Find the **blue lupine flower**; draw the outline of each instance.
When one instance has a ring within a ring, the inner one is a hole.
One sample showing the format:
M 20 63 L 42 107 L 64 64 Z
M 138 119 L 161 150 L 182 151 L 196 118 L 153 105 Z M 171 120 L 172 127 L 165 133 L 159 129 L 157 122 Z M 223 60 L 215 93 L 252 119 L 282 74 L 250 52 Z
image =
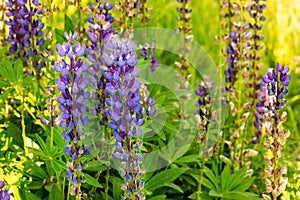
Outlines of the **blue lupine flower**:
M 227 70 L 224 71 L 226 77 L 225 80 L 228 83 L 234 84 L 237 78 L 236 77 L 236 76 L 238 72 L 237 62 L 239 51 L 238 47 L 237 49 L 239 34 L 234 32 L 231 32 L 230 35 L 231 40 L 228 44 L 227 52 L 228 56 L 227 60 L 228 66 Z
M 210 91 L 212 91 L 214 86 L 213 82 L 211 82 L 209 76 L 205 75 L 203 77 L 204 80 L 199 81 L 198 85 L 198 89 L 194 92 L 198 97 L 198 101 L 197 99 L 196 105 L 198 108 L 197 113 L 196 111 L 195 115 L 200 117 L 199 118 L 198 130 L 200 131 L 198 134 L 198 142 L 201 143 L 205 142 L 207 134 L 208 127 L 212 119 L 211 104 Z
M 260 102 L 262 106 L 257 108 L 259 116 L 260 127 L 265 127 L 266 137 L 264 144 L 266 151 L 264 158 L 266 163 L 265 166 L 265 175 L 266 193 L 272 193 L 272 196 L 276 197 L 280 195 L 285 189 L 288 182 L 287 178 L 283 179 L 283 175 L 284 173 L 281 166 L 276 165 L 281 156 L 282 152 L 283 145 L 286 141 L 290 134 L 290 131 L 285 131 L 281 124 L 286 120 L 286 112 L 280 113 L 280 112 L 287 102 L 284 98 L 288 92 L 287 88 L 290 82 L 291 77 L 288 73 L 290 67 L 280 66 L 277 62 L 276 69 L 269 70 L 266 74 L 262 79 L 260 87 L 261 93 Z M 278 178 L 273 179 L 274 175 Z M 258 140 L 258 137 L 253 140 Z
M 7 190 L 4 189 L 5 184 L 4 181 L 0 181 L 0 200 L 10 200 L 10 196 Z
M 68 63 L 63 59 L 58 63 L 54 65 L 54 69 L 58 72 L 62 73 L 59 78 L 56 79 L 57 86 L 61 93 L 57 100 L 60 105 L 59 107 L 62 113 L 60 117 L 61 119 L 60 126 L 66 129 L 62 131 L 62 136 L 67 143 L 68 143 L 64 150 L 65 154 L 69 156 L 71 160 L 68 164 L 69 169 L 66 173 L 67 179 L 72 182 L 71 193 L 72 195 L 81 196 L 80 183 L 85 180 L 80 173 L 87 163 L 81 163 L 78 158 L 90 153 L 90 147 L 86 147 L 80 142 L 84 137 L 84 131 L 83 126 L 88 123 L 88 117 L 83 115 L 87 110 L 86 101 L 89 97 L 90 93 L 84 90 L 88 87 L 88 78 L 83 75 L 88 71 L 88 66 L 81 58 L 84 54 L 86 50 L 85 46 L 80 45 L 76 40 L 79 38 L 77 33 L 72 34 L 71 31 L 69 34 L 65 33 L 65 37 L 69 40 L 67 43 L 59 44 L 57 46 L 57 52 L 62 57 L 68 56 L 70 63 Z
M 120 174 L 125 177 L 125 181 L 122 187 L 127 192 L 126 195 L 133 194 L 137 196 L 141 189 L 138 183 L 143 173 L 144 173 L 141 166 L 142 162 L 141 154 L 138 155 L 137 152 L 142 145 L 142 141 L 137 139 L 142 133 L 141 127 L 145 122 L 145 116 L 155 114 L 153 107 L 155 101 L 150 99 L 148 96 L 144 98 L 148 107 L 142 104 L 143 100 L 140 92 L 141 86 L 140 82 L 135 78 L 139 75 L 139 71 L 136 67 L 137 61 L 137 54 L 134 52 L 135 44 L 129 40 L 121 40 L 117 38 L 110 38 L 104 46 L 104 53 L 102 57 L 107 67 L 104 76 L 106 79 L 106 87 L 104 92 L 108 97 L 105 102 L 108 106 L 105 112 L 108 113 L 110 119 L 109 126 L 112 130 L 113 134 L 116 139 L 116 150 L 114 154 L 114 157 L 121 161 L 123 166 L 120 170 Z
M 257 129 L 256 135 L 252 142 L 256 144 L 258 141 L 261 134 L 261 130 L 263 125 L 263 118 L 266 113 L 277 113 L 281 108 L 285 106 L 286 102 L 283 98 L 288 94 L 288 86 L 290 82 L 291 78 L 290 74 L 287 74 L 289 70 L 289 67 L 280 66 L 277 62 L 275 70 L 268 71 L 264 77 L 263 75 L 260 85 L 260 94 L 258 95 L 259 101 L 256 105 L 256 110 L 255 117 L 256 119 L 254 123 L 258 130 Z
M 87 49 L 89 54 L 88 59 L 91 63 L 89 71 L 90 77 L 90 81 L 93 85 L 96 91 L 92 95 L 93 99 L 97 101 L 94 105 L 93 114 L 99 114 L 100 120 L 100 125 L 104 125 L 105 122 L 107 122 L 107 117 L 103 111 L 105 107 L 105 95 L 103 92 L 105 88 L 106 83 L 106 79 L 103 73 L 107 68 L 103 63 L 101 56 L 102 52 L 102 47 L 104 44 L 111 36 L 115 32 L 111 26 L 114 20 L 113 16 L 109 13 L 113 6 L 114 5 L 108 2 L 102 4 L 100 1 L 96 7 L 94 4 L 90 5 L 91 12 L 94 14 L 88 18 L 89 25 L 89 29 L 88 36 L 91 42 L 90 48 Z
M 9 26 L 9 33 L 7 41 L 11 43 L 9 50 L 12 53 L 18 53 L 18 57 L 28 59 L 28 58 L 36 55 L 40 46 L 44 45 L 44 40 L 42 37 L 42 30 L 44 26 L 44 23 L 37 21 L 39 20 L 34 19 L 36 14 L 40 12 L 37 8 L 38 0 L 34 0 L 32 3 L 36 6 L 26 7 L 27 0 L 9 0 L 5 3 L 8 8 L 6 15 L 9 19 L 4 22 Z M 35 63 L 33 64 L 36 68 L 42 64 Z
M 154 42 L 153 41 L 151 48 L 149 44 L 143 45 L 145 46 L 140 46 L 140 54 L 144 59 L 145 60 L 149 60 L 147 59 L 151 60 L 150 67 L 150 68 L 153 73 L 160 64 L 159 60 L 158 62 L 157 60 L 154 56 L 154 52 L 156 48 L 156 46 Z

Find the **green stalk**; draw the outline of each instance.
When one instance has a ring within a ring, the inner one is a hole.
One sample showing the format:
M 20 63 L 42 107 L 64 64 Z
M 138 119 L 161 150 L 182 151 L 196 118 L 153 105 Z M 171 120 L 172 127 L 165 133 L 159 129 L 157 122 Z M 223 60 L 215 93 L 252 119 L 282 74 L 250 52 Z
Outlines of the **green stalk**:
M 204 169 L 205 164 L 206 160 L 206 156 L 204 156 L 201 161 L 201 165 L 200 174 L 198 182 L 197 198 L 197 200 L 201 200 L 201 199 L 202 187 L 201 189 L 203 179 Z
M 78 27 L 79 41 L 82 42 L 81 33 L 81 7 L 80 6 L 81 0 L 77 0 L 77 10 L 78 24 L 77 25 Z
M 24 146 L 25 156 L 26 158 L 29 154 L 28 150 L 26 146 L 27 145 L 26 142 L 26 132 L 25 117 L 25 113 L 24 115 L 25 109 L 25 88 L 23 88 L 22 91 L 22 115 L 21 119 L 22 133 L 23 142 Z
M 68 185 L 67 200 L 69 200 L 70 196 L 70 189 L 71 185 L 70 187 L 71 182 L 69 182 Z

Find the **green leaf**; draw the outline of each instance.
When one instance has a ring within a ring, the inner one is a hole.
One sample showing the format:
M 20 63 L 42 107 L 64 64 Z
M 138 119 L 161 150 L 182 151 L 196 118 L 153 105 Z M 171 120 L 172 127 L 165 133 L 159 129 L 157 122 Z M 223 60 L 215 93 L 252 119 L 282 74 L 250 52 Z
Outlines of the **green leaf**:
M 122 194 L 121 183 L 124 182 L 120 179 L 114 176 L 109 178 L 113 180 L 111 181 L 113 185 L 113 194 L 114 200 L 118 200 L 120 199 L 120 195 Z
M 89 161 L 88 165 L 89 166 L 83 169 L 86 171 L 102 171 L 107 170 L 107 166 L 104 165 L 104 163 L 98 160 L 93 160 L 95 161 Z
M 63 43 L 65 40 L 64 35 L 64 31 L 61 30 L 56 28 L 55 31 L 55 35 L 57 43 Z
M 62 194 L 62 193 L 58 188 L 56 184 L 51 184 L 51 186 L 49 188 L 49 193 L 50 191 L 49 198 L 48 200 L 54 200 L 63 199 Z
M 13 82 L 12 78 L 14 77 L 10 75 L 14 74 L 12 73 L 14 72 L 12 66 L 10 62 L 6 62 L 1 64 L 2 66 L 0 68 L 0 75 L 4 77 L 2 78 L 6 78 L 6 79 L 10 81 L 8 82 Z
M 205 167 L 204 172 L 205 174 L 214 185 L 217 190 L 218 191 L 220 192 L 221 190 L 219 185 L 219 181 L 213 173 L 209 168 Z
M 188 155 L 180 158 L 175 162 L 178 163 L 188 163 L 192 162 L 193 163 L 198 161 L 199 160 L 199 156 L 198 154 L 194 154 L 192 155 Z
M 216 187 L 210 182 L 212 181 L 210 181 L 204 177 L 202 177 L 202 185 L 203 185 L 209 189 L 214 190 L 216 190 Z
M 233 191 L 226 193 L 221 196 L 226 199 L 235 200 L 235 199 L 238 200 L 242 199 L 245 200 L 258 200 L 262 198 L 257 197 L 259 196 L 255 194 L 250 192 L 242 192 Z
M 217 197 L 222 197 L 222 195 L 216 191 L 214 190 L 210 190 L 209 193 L 210 196 Z
M 169 187 L 178 191 L 181 193 L 184 193 L 182 189 L 177 185 L 173 183 L 167 183 L 163 186 Z
M 15 72 L 14 74 L 15 78 L 14 83 L 19 83 L 17 82 L 21 81 L 21 80 L 23 76 L 23 64 L 21 60 L 19 59 L 17 60 L 16 61 L 14 65 L 14 72 Z
M 25 199 L 28 200 L 40 200 L 40 198 L 31 193 L 27 190 L 25 190 Z
M 6 131 L 7 135 L 8 136 L 13 138 L 13 143 L 22 148 L 23 149 L 24 144 L 21 131 L 20 128 L 13 123 L 10 123 L 9 126 Z
M 247 178 L 243 180 L 243 181 L 238 187 L 234 188 L 234 191 L 244 191 L 248 189 L 253 183 L 255 179 L 255 177 L 250 177 L 252 178 Z
M 158 196 L 157 196 L 149 198 L 149 200 L 165 200 L 166 199 L 166 195 L 160 195 Z
M 227 186 L 230 182 L 231 183 L 232 178 L 231 180 L 231 178 L 230 169 L 228 165 L 226 165 L 226 166 L 222 172 L 221 175 L 221 184 L 222 192 L 229 191 Z
M 64 26 L 65 28 L 65 32 L 69 33 L 69 31 L 75 32 L 74 31 L 74 25 L 72 21 L 69 17 L 69 16 L 65 14 L 64 16 L 65 18 L 65 22 Z
M 86 183 L 92 186 L 100 188 L 104 188 L 103 187 L 96 179 L 89 175 L 85 173 L 82 173 L 86 179 Z
M 66 170 L 69 168 L 65 165 L 67 164 L 59 160 L 51 160 L 51 163 L 54 171 L 57 173 L 61 172 L 62 169 Z
M 47 150 L 49 150 L 46 145 L 42 138 L 38 135 L 36 135 L 36 138 L 41 148 L 47 156 L 48 153 L 49 155 L 49 151 Z
M 5 87 L 9 87 L 10 85 L 6 80 L 0 79 L 0 86 L 1 88 Z M 1 98 L 5 100 L 5 99 L 7 99 L 2 97 L 4 95 L 2 95 L 1 94 Z
M 36 181 L 36 180 L 32 182 L 26 187 L 26 189 L 33 190 L 37 190 L 42 188 L 43 186 L 43 181 Z
M 37 177 L 44 180 L 45 179 L 47 179 L 48 181 L 49 177 L 48 176 L 43 169 L 39 166 L 38 166 L 33 162 L 29 160 L 28 159 L 25 163 L 24 161 L 24 166 L 26 166 L 29 170 L 30 168 L 29 174 L 35 177 Z
M 145 189 L 147 189 L 149 191 L 153 191 L 159 188 L 164 186 L 168 183 L 171 183 L 189 168 L 173 168 L 171 169 L 167 169 L 158 173 L 159 174 L 154 175 L 150 180 L 145 183 Z
M 236 187 L 241 184 L 241 183 L 244 179 L 245 174 L 247 169 L 245 168 L 241 168 L 243 169 L 240 169 L 232 175 L 231 180 L 228 186 L 228 191 L 230 191 L 234 189 Z M 224 189 L 223 191 L 225 191 Z

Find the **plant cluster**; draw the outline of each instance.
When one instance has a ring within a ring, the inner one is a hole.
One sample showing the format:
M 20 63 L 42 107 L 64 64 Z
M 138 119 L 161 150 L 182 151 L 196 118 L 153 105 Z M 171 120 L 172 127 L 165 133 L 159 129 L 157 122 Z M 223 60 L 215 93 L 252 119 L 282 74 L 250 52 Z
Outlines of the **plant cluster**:
M 210 15 L 212 19 L 201 19 L 204 25 L 206 20 L 213 21 L 214 14 L 204 4 L 191 0 L 174 0 L 169 2 L 170 10 L 162 12 L 160 4 L 147 0 L 110 0 L 65 1 L 56 5 L 56 0 L 5 0 L 5 7 L 0 3 L 0 177 L 0 200 L 19 199 L 65 199 L 69 200 L 92 199 L 152 200 L 159 199 L 235 199 L 256 200 L 297 199 L 299 194 L 299 161 L 285 157 L 299 153 L 298 147 L 292 152 L 286 143 L 293 147 L 298 144 L 290 128 L 291 123 L 298 127 L 290 105 L 300 98 L 287 96 L 289 92 L 292 96 L 297 89 L 289 87 L 293 86 L 294 69 L 274 62 L 267 62 L 269 44 L 265 40 L 267 20 L 265 12 L 269 3 L 265 0 L 220 0 L 211 4 L 211 8 L 218 10 L 218 23 L 210 25 L 218 28 L 218 33 L 213 33 L 205 28 L 205 34 L 195 35 L 200 27 L 195 22 L 202 12 Z M 209 70 L 211 59 L 206 59 L 204 53 L 195 51 L 200 46 L 196 38 L 209 37 L 213 43 L 213 34 L 219 45 L 214 45 L 218 66 Z M 147 27 L 153 26 L 153 20 L 155 25 L 167 28 L 169 21 L 174 22 L 174 35 L 159 35 L 154 31 L 150 36 Z M 176 47 L 171 53 L 162 48 L 167 46 Z M 178 39 L 178 44 L 169 44 L 173 37 Z M 140 43 L 136 36 L 145 37 Z M 170 66 L 161 66 L 163 62 Z

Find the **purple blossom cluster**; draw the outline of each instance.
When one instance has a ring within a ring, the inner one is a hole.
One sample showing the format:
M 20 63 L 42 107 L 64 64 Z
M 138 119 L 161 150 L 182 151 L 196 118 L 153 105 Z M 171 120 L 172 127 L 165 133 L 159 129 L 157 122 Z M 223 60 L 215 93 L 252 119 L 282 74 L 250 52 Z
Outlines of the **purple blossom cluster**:
M 28 59 L 28 57 L 36 56 L 38 47 L 44 44 L 43 34 L 42 30 L 45 24 L 38 21 L 40 20 L 34 19 L 35 15 L 40 12 L 37 8 L 38 0 L 30 0 L 27 6 L 27 0 L 9 0 L 5 3 L 9 10 L 5 13 L 8 18 L 5 22 L 9 27 L 9 35 L 7 39 L 11 44 L 9 50 L 12 54 L 13 53 L 17 52 L 19 57 Z
M 61 93 L 57 100 L 60 105 L 59 106 L 62 113 L 60 117 L 60 126 L 64 128 L 62 132 L 62 136 L 66 142 L 68 142 L 64 150 L 65 154 L 71 158 L 67 163 L 69 169 L 66 172 L 67 181 L 68 180 L 72 182 L 71 190 L 70 191 L 71 195 L 81 196 L 80 184 L 86 181 L 85 179 L 81 174 L 82 169 L 87 166 L 87 162 L 82 163 L 79 159 L 83 156 L 90 153 L 90 147 L 87 147 L 79 141 L 84 138 L 84 130 L 83 126 L 87 125 L 88 121 L 88 117 L 83 114 L 87 112 L 86 101 L 90 96 L 89 92 L 85 91 L 88 86 L 88 77 L 84 77 L 84 73 L 88 71 L 88 66 L 81 58 L 84 54 L 86 50 L 86 46 L 81 46 L 76 40 L 78 39 L 78 35 L 75 31 L 74 35 L 70 32 L 69 34 L 65 33 L 64 36 L 69 41 L 57 45 L 57 49 L 58 55 L 62 57 L 59 63 L 55 64 L 54 67 L 55 71 L 61 73 L 60 78 L 56 79 L 57 86 Z
M 146 106 L 141 104 L 143 97 L 140 92 L 141 84 L 136 78 L 139 74 L 139 70 L 136 68 L 137 62 L 137 56 L 135 52 L 135 44 L 129 40 L 121 40 L 113 36 L 104 46 L 104 53 L 102 57 L 108 69 L 103 74 L 106 80 L 106 87 L 104 91 L 107 95 L 106 102 L 108 106 L 104 111 L 110 119 L 109 125 L 116 140 L 116 152 L 114 153 L 114 157 L 121 161 L 121 165 L 120 174 L 126 178 L 122 187 L 126 192 L 126 194 L 123 198 L 135 196 L 135 199 L 144 199 L 144 196 L 142 192 L 144 181 L 140 179 L 144 172 L 141 165 L 143 160 L 142 153 L 139 152 L 142 145 L 142 141 L 138 139 L 142 134 L 142 129 L 140 128 L 145 122 L 146 115 L 153 116 L 155 113 L 154 107 L 155 101 L 147 96 L 144 98 Z
M 0 181 L 0 200 L 10 200 L 10 196 L 7 190 L 4 189 L 5 184 L 4 181 Z
M 261 134 L 261 130 L 263 125 L 262 119 L 263 120 L 265 114 L 268 113 L 276 114 L 281 108 L 285 106 L 286 102 L 284 98 L 288 93 L 288 86 L 290 82 L 291 77 L 288 73 L 289 67 L 280 66 L 277 62 L 276 70 L 269 71 L 264 77 L 263 75 L 260 85 L 260 94 L 258 95 L 259 101 L 256 105 L 256 109 L 254 126 L 256 126 L 258 130 L 257 131 L 255 137 L 252 142 L 255 144 L 257 143 Z
M 102 41 L 107 41 L 110 36 L 114 31 L 110 24 L 114 22 L 114 18 L 110 12 L 110 11 L 113 7 L 113 4 L 108 2 L 102 4 L 100 1 L 96 7 L 94 3 L 93 2 L 90 6 L 91 13 L 93 13 L 92 16 L 88 17 L 89 27 L 88 37 L 89 37 L 92 43 L 91 49 L 95 50 Z
M 96 7 L 93 3 L 90 6 L 90 11 L 93 16 L 88 18 L 89 25 L 89 29 L 88 36 L 91 42 L 90 48 L 86 50 L 89 52 L 88 59 L 91 64 L 89 71 L 90 76 L 90 80 L 94 87 L 95 91 L 92 95 L 93 99 L 94 99 L 98 102 L 94 104 L 93 114 L 99 114 L 100 120 L 100 125 L 104 125 L 107 120 L 107 116 L 104 115 L 103 111 L 105 107 L 105 96 L 104 92 L 103 92 L 105 88 L 106 80 L 103 75 L 103 73 L 107 68 L 103 62 L 101 58 L 104 43 L 109 40 L 109 38 L 115 33 L 111 25 L 114 21 L 114 17 L 112 15 L 109 11 L 113 8 L 113 4 L 107 2 L 102 4 L 100 1 Z
M 154 56 L 154 52 L 156 48 L 156 46 L 154 42 L 153 41 L 151 48 L 150 46 L 147 42 L 147 44 L 143 46 L 140 46 L 140 55 L 145 59 L 143 60 L 148 60 L 148 58 L 151 62 L 150 63 L 150 68 L 153 73 L 160 64 L 159 60 L 158 62 L 157 60 Z
M 226 77 L 225 80 L 227 83 L 231 83 L 233 86 L 237 79 L 236 76 L 238 72 L 237 61 L 238 63 L 238 56 L 239 52 L 238 45 L 239 34 L 235 32 L 231 32 L 229 36 L 230 36 L 231 40 L 232 41 L 228 42 L 227 55 L 228 55 L 227 59 L 228 69 L 224 71 Z
M 198 109 L 195 115 L 200 117 L 200 122 L 198 125 L 198 129 L 200 132 L 198 135 L 198 141 L 199 143 L 203 143 L 206 138 L 209 124 L 212 117 L 211 108 L 211 100 L 209 91 L 213 91 L 214 85 L 212 81 L 211 83 L 209 76 L 205 75 L 203 76 L 204 80 L 199 81 L 198 85 L 198 89 L 194 92 L 198 97 L 198 99 L 195 105 L 199 108 Z
M 256 21 L 253 23 L 249 23 L 250 28 L 260 31 L 262 28 L 262 24 L 258 23 L 266 20 L 266 18 L 267 17 L 263 16 L 263 13 L 266 8 L 266 4 L 264 2 L 267 0 L 253 0 L 253 3 L 252 3 L 248 12 L 249 12 L 250 17 L 254 19 Z M 255 34 L 253 35 L 254 39 L 258 40 L 262 40 L 264 38 L 259 35 Z
M 266 152 L 264 156 L 264 159 L 266 163 L 264 172 L 265 176 L 266 192 L 271 194 L 275 198 L 281 194 L 285 189 L 288 182 L 288 179 L 282 176 L 286 173 L 286 169 L 285 169 L 278 165 L 279 159 L 282 155 L 282 151 L 283 145 L 290 134 L 289 132 L 284 130 L 281 124 L 286 120 L 286 112 L 280 113 L 280 110 L 285 106 L 286 102 L 284 98 L 288 93 L 288 86 L 292 77 L 288 73 L 290 67 L 280 66 L 277 62 L 276 68 L 269 71 L 262 78 L 260 86 L 261 93 L 260 96 L 260 101 L 257 106 L 256 123 L 254 124 L 260 128 L 265 127 L 266 135 L 266 139 L 264 145 Z M 255 136 L 254 142 L 257 142 L 259 134 Z

